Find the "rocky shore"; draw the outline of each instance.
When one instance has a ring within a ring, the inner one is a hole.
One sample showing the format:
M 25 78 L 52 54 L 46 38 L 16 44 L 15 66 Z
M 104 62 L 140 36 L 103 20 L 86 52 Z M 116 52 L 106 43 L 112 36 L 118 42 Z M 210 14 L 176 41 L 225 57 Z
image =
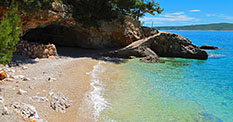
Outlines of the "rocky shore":
M 208 54 L 203 50 L 193 44 L 192 43 L 191 41 L 184 37 L 180 35 L 172 33 L 164 32 L 159 32 L 156 34 L 151 36 L 144 39 L 139 40 L 127 46 L 127 47 L 116 50 L 104 54 L 102 55 L 113 57 L 125 58 L 129 58 L 133 56 L 136 57 L 143 57 L 140 61 L 147 62 L 164 62 L 159 59 L 159 57 L 174 57 L 189 58 L 205 60 L 208 58 Z
M 87 27 L 75 21 L 67 12 L 64 7 L 58 4 L 54 4 L 52 10 L 47 11 L 33 15 L 25 13 L 21 17 L 23 25 L 23 32 L 21 36 L 21 40 L 18 44 L 16 54 L 23 56 L 18 60 L 14 60 L 7 66 L 1 66 L 0 70 L 4 69 L 7 73 L 7 77 L 1 78 L 0 83 L 0 121 L 5 122 L 47 122 L 67 122 L 65 121 L 75 122 L 79 121 L 83 122 L 94 121 L 92 114 L 85 118 L 82 114 L 89 114 L 80 112 L 80 107 L 85 94 L 90 90 L 90 84 L 91 78 L 86 73 L 93 71 L 93 66 L 98 63 L 98 59 L 103 56 L 108 57 L 125 58 L 127 59 L 137 57 L 141 58 L 141 61 L 150 63 L 165 62 L 159 57 L 172 57 L 189 58 L 205 60 L 208 58 L 208 54 L 199 47 L 195 46 L 189 39 L 177 34 L 159 31 L 155 29 L 141 26 L 140 22 L 130 17 L 124 17 L 125 23 L 120 23 L 114 20 L 110 21 L 99 21 L 97 26 L 91 26 Z M 58 46 L 67 46 L 66 50 L 60 50 L 60 53 L 67 52 L 64 56 L 59 55 Z M 98 51 L 100 49 L 104 50 L 104 52 Z M 77 47 L 83 49 L 76 50 Z M 111 49 L 111 51 L 106 51 L 106 49 Z M 94 52 L 94 56 L 89 55 Z
M 30 59 L 25 57 L 17 56 L 17 60 L 14 60 L 15 65 L 1 66 L 0 68 L 5 70 L 8 76 L 4 79 L 0 81 L 0 121 L 3 122 L 47 122 L 62 122 L 68 120 L 72 122 L 83 121 L 87 122 L 92 121 L 93 117 L 86 118 L 85 116 L 90 113 L 82 113 L 80 109 L 83 99 L 90 88 L 91 77 L 85 73 L 93 71 L 93 66 L 99 62 L 97 60 L 90 58 L 79 58 L 64 56 L 52 58 L 36 59 Z M 86 50 L 80 50 L 72 49 L 73 53 L 78 56 L 83 53 L 89 52 Z

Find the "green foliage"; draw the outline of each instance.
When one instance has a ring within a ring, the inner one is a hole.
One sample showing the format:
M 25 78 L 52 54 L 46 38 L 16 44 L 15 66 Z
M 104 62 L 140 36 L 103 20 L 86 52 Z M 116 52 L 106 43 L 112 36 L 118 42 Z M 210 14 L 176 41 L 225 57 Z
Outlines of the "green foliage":
M 112 18 L 116 17 L 116 13 L 111 9 L 113 9 L 112 7 L 111 0 L 63 0 L 63 3 L 72 5 L 73 7 L 73 15 L 74 19 L 85 24 L 89 24 L 93 23 L 96 24 L 96 20 L 108 20 Z
M 145 16 L 145 13 L 148 13 L 152 15 L 155 15 L 155 11 L 156 12 L 159 14 L 165 10 L 160 8 L 158 3 L 157 3 L 153 0 L 146 0 L 148 1 L 144 0 L 137 0 L 136 4 L 135 5 L 134 10 L 132 12 L 132 16 L 136 18 L 137 20 L 141 17 Z
M 121 12 L 124 12 L 124 14 L 129 15 L 137 19 L 137 20 L 141 17 L 145 16 L 146 13 L 148 13 L 152 15 L 156 15 L 154 14 L 156 13 L 160 14 L 164 9 L 162 9 L 160 8 L 158 3 L 157 3 L 153 0 L 115 0 L 117 5 Z
M 159 14 L 164 10 L 160 8 L 158 3 L 157 3 L 153 0 L 0 0 L 0 5 L 3 6 L 10 6 L 14 1 L 18 5 L 20 10 L 23 10 L 27 12 L 35 12 L 40 11 L 47 10 L 51 8 L 51 3 L 54 2 L 68 4 L 73 6 L 73 12 L 72 14 L 74 19 L 84 24 L 85 25 L 94 24 L 96 25 L 98 20 L 104 20 L 106 21 L 115 19 L 119 19 L 124 15 L 128 15 L 133 17 L 137 19 L 144 16 L 147 13 L 154 15 L 157 13 Z
M 73 16 L 76 20 L 85 24 L 96 24 L 97 20 L 105 20 L 120 19 L 118 18 L 122 16 L 120 15 L 129 15 L 137 19 L 138 19 L 143 16 L 147 13 L 154 15 L 156 13 L 154 12 L 160 13 L 164 10 L 160 8 L 158 3 L 154 3 L 156 2 L 154 0 L 150 1 L 140 0 L 63 0 L 63 3 L 73 5 Z
M 11 3 L 16 3 L 19 7 L 20 10 L 23 10 L 27 12 L 32 12 L 45 10 L 50 8 L 51 7 L 51 3 L 55 0 L 1 0 L 0 3 L 0 5 L 7 6 L 9 6 L 13 4 Z
M 12 57 L 13 53 L 16 49 L 16 44 L 18 43 L 19 39 L 19 35 L 21 31 L 21 26 L 17 26 L 19 25 L 20 17 L 17 13 L 17 7 L 13 7 L 8 13 L 2 21 L 1 20 L 0 27 L 0 64 L 5 64 L 9 63 Z

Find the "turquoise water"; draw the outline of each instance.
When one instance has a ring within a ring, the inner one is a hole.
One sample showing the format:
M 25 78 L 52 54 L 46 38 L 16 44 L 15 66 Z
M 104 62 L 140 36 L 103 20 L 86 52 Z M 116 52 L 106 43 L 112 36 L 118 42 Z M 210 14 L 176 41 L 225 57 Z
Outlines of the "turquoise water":
M 217 46 L 222 49 L 209 51 L 207 52 L 212 56 L 206 61 L 190 59 L 170 58 L 163 58 L 167 63 L 157 63 L 153 64 L 140 62 L 139 59 L 130 60 L 128 63 L 117 65 L 112 65 L 105 74 L 104 85 L 104 96 L 109 103 L 108 108 L 101 112 L 99 119 L 99 121 L 140 122 L 233 122 L 233 32 L 223 31 L 169 31 L 180 34 L 190 39 L 195 45 L 205 45 L 205 44 Z

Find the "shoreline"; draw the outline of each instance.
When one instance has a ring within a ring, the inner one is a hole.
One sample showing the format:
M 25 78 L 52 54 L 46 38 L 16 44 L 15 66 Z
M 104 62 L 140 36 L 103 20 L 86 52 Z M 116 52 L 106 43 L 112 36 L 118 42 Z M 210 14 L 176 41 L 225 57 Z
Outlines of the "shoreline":
M 59 122 L 69 121 L 70 122 L 91 122 L 96 121 L 95 115 L 93 113 L 96 111 L 90 111 L 94 108 L 93 104 L 84 105 L 86 97 L 91 96 L 89 93 L 93 91 L 94 82 L 93 76 L 89 73 L 95 72 L 95 67 L 98 66 L 99 62 L 105 62 L 100 60 L 94 59 L 90 57 L 77 57 L 62 57 L 51 59 L 33 59 L 34 63 L 22 63 L 20 66 L 8 68 L 8 69 L 16 71 L 13 73 L 8 73 L 11 75 L 21 75 L 31 79 L 28 81 L 23 81 L 19 79 L 15 79 L 11 82 L 7 81 L 2 81 L 0 87 L 4 89 L 0 92 L 0 96 L 3 96 L 4 102 L 0 107 L 6 106 L 9 111 L 9 115 L 0 115 L 0 121 L 13 122 L 17 121 L 22 122 L 26 119 L 16 113 L 11 109 L 11 105 L 15 102 L 30 104 L 34 107 L 38 114 L 39 118 L 45 121 L 52 122 L 54 121 Z M 65 113 L 53 110 L 50 103 L 52 99 L 50 95 L 51 92 L 57 93 L 62 93 L 67 99 L 71 101 L 71 106 L 65 109 Z M 29 99 L 35 96 L 40 96 L 48 99 L 48 101 L 43 102 L 33 101 Z M 19 88 L 27 92 L 21 95 L 16 93 L 20 90 Z M 97 95 L 101 95 L 101 92 L 97 91 Z M 50 81 L 49 82 L 48 78 L 55 79 Z M 83 52 L 77 52 L 81 54 Z M 98 67 L 96 70 L 99 70 Z M 102 66 L 100 69 L 102 70 Z

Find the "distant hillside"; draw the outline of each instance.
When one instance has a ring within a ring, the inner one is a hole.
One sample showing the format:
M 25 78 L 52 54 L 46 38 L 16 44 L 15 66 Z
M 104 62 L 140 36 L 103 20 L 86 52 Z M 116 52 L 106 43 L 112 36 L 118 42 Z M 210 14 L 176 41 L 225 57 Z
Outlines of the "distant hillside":
M 229 30 L 233 30 L 233 23 L 217 23 L 215 24 L 207 24 L 197 25 L 181 26 L 167 26 L 155 27 L 156 29 L 161 30 L 222 30 L 226 31 Z

